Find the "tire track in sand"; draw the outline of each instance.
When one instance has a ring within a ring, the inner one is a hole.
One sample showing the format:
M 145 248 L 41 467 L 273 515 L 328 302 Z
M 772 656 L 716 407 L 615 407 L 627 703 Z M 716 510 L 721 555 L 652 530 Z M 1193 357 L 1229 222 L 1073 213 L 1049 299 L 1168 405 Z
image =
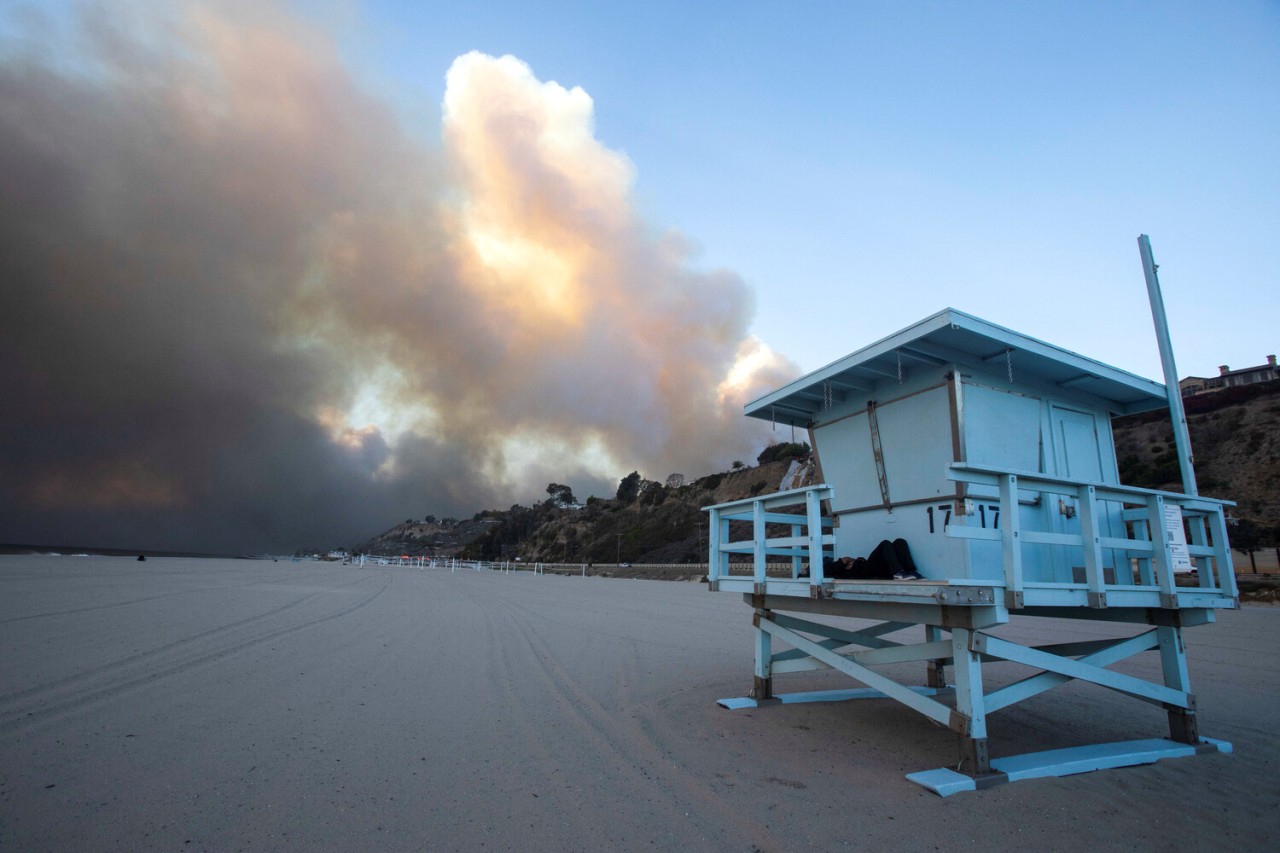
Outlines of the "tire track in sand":
M 132 665 L 215 635 L 230 632 L 272 618 L 304 604 L 315 597 L 346 589 L 370 579 L 369 577 L 361 577 L 354 581 L 329 589 L 316 591 L 288 603 L 230 623 L 205 630 L 136 654 L 126 656 L 86 671 L 76 673 L 46 682 L 21 690 L 0 694 L 0 716 L 6 704 L 36 694 L 56 689 L 85 679 L 97 677 L 115 669 Z
M 530 657 L 527 649 L 512 641 L 511 631 L 512 623 L 506 614 L 494 608 L 495 597 L 487 591 L 476 589 L 467 584 L 459 584 L 459 590 L 484 616 L 485 642 L 488 650 L 489 676 L 501 699 L 512 712 L 510 722 L 518 731 L 520 741 L 535 766 L 558 768 L 564 757 L 546 744 L 539 727 L 522 709 L 528 707 L 527 698 L 520 695 L 516 685 L 524 683 L 530 673 Z M 568 773 L 558 774 L 553 772 L 542 785 L 537 787 L 536 795 L 542 799 L 540 808 L 554 816 L 569 829 L 556 833 L 562 837 L 570 837 L 584 842 L 580 849 L 607 849 L 600 836 L 601 828 L 590 812 L 582 808 L 581 791 L 585 784 Z
M 533 620 L 553 621 L 544 613 L 493 591 L 470 589 L 507 612 L 509 618 L 498 623 L 498 641 L 512 647 L 510 627 L 517 630 L 545 685 L 545 692 L 557 705 L 562 719 L 574 725 L 584 735 L 576 741 L 585 748 L 589 743 L 599 754 L 604 767 L 611 758 L 618 766 L 634 768 L 638 773 L 621 774 L 620 779 L 641 798 L 666 811 L 665 826 L 687 824 L 690 818 L 702 813 L 693 829 L 705 843 L 720 846 L 750 846 L 757 850 L 783 850 L 783 842 L 753 813 L 741 811 L 722 799 L 708 781 L 700 779 L 669 759 L 646 724 L 639 722 L 638 711 L 629 701 L 637 664 L 633 652 L 614 659 L 615 686 L 622 701 L 621 707 L 609 708 L 577 680 L 531 624 Z M 543 753 L 551 754 L 540 742 L 541 732 L 524 720 L 529 744 L 536 744 Z M 527 677 L 534 674 L 529 667 L 517 667 L 515 675 Z M 739 834 L 734 840 L 718 836 L 729 828 Z M 523 703 L 513 696 L 512 703 L 519 708 Z
M 270 641 L 350 615 L 369 605 L 387 591 L 395 576 L 386 574 L 382 585 L 350 606 L 291 625 L 272 628 L 261 623 L 276 618 L 312 599 L 372 580 L 375 576 L 363 577 L 350 583 L 312 593 L 286 605 L 187 637 L 80 673 L 0 697 L 0 734 L 10 734 L 75 712 L 139 688 Z M 247 630 L 254 632 L 249 636 L 234 635 Z
M 57 611 L 52 611 L 0 619 L 0 625 L 46 618 L 78 614 L 95 611 L 104 610 L 179 596 L 186 596 L 211 591 L 231 590 L 271 582 L 277 582 L 297 575 L 293 574 L 283 575 L 272 577 L 260 577 L 245 583 L 211 586 L 173 592 L 127 600 Z

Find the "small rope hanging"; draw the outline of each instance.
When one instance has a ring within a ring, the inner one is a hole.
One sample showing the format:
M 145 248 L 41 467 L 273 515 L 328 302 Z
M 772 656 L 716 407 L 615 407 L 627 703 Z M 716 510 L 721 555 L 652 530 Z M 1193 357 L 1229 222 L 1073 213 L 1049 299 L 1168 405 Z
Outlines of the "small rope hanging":
M 1006 347 L 1006 359 L 1008 380 L 1011 385 L 1014 381 L 1013 376 L 1012 353 L 1011 348 Z
M 771 406 L 771 414 L 772 430 L 776 435 L 776 408 Z
M 896 351 L 897 361 L 897 372 L 899 384 L 902 384 L 904 380 L 901 354 L 900 350 Z
M 824 410 L 832 408 L 833 404 L 833 393 L 830 380 L 826 380 L 823 384 L 823 406 Z

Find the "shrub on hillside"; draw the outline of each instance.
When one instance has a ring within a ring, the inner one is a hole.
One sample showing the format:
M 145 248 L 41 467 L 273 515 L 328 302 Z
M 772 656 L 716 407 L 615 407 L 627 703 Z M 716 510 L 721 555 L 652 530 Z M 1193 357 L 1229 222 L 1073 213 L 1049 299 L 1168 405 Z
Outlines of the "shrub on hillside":
M 771 445 L 763 450 L 757 457 L 757 464 L 762 465 L 777 461 L 784 461 L 790 459 L 799 459 L 803 461 L 808 459 L 811 453 L 811 449 L 807 442 L 784 442 Z

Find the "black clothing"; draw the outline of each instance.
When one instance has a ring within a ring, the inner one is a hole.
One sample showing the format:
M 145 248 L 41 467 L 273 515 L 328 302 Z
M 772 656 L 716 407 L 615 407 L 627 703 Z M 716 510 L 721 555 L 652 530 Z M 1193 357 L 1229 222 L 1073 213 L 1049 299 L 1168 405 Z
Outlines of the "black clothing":
M 892 579 L 896 575 L 917 573 L 915 564 L 911 557 L 907 543 L 904 539 L 899 538 L 891 542 L 887 540 L 882 541 L 871 554 L 868 561 L 872 566 L 873 576 L 879 578 Z
M 884 580 L 893 579 L 897 576 L 919 576 L 905 540 L 900 538 L 892 541 L 884 540 L 876 547 L 868 558 L 823 558 L 823 574 L 825 578 L 834 579 Z M 807 577 L 809 572 L 805 571 L 800 577 Z

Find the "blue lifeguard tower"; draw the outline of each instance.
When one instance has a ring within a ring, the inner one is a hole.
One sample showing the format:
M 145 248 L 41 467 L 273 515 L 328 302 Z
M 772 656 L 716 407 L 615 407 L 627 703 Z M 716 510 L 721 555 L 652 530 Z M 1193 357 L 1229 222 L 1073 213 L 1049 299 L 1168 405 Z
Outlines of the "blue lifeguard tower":
M 1216 611 L 1239 606 L 1223 511 L 1231 502 L 1121 485 L 1111 431 L 1110 417 L 1170 405 L 1165 386 L 949 308 L 749 403 L 746 415 L 807 430 L 816 459 L 817 485 L 710 506 L 710 590 L 741 593 L 754 612 L 755 676 L 751 696 L 720 701 L 728 709 L 789 702 L 892 698 L 958 733 L 963 773 L 941 768 L 907 776 L 943 796 L 1005 781 L 1153 762 L 1159 758 L 1231 749 L 1229 744 L 1200 737 L 1182 630 L 1214 621 Z M 988 756 L 988 715 L 1073 680 L 1088 682 L 1167 709 L 1171 736 L 992 759 Z M 1023 646 L 987 632 L 1016 616 L 1096 620 L 1147 627 L 1121 639 Z M 870 581 L 824 578 L 823 557 L 868 555 L 882 540 L 905 539 L 923 579 Z M 775 679 L 783 674 L 826 668 L 840 671 L 865 687 L 801 694 L 775 693 Z M 1159 653 L 1163 678 L 1153 683 L 1107 667 L 1146 650 Z M 984 688 L 983 665 L 1002 660 L 1028 667 L 1027 677 L 995 689 Z M 923 684 L 901 684 L 876 670 L 877 665 L 921 662 Z M 871 627 L 836 627 L 811 615 L 875 620 Z M 920 628 L 915 641 L 895 638 L 912 625 Z M 767 570 L 781 561 L 788 569 L 782 577 Z

